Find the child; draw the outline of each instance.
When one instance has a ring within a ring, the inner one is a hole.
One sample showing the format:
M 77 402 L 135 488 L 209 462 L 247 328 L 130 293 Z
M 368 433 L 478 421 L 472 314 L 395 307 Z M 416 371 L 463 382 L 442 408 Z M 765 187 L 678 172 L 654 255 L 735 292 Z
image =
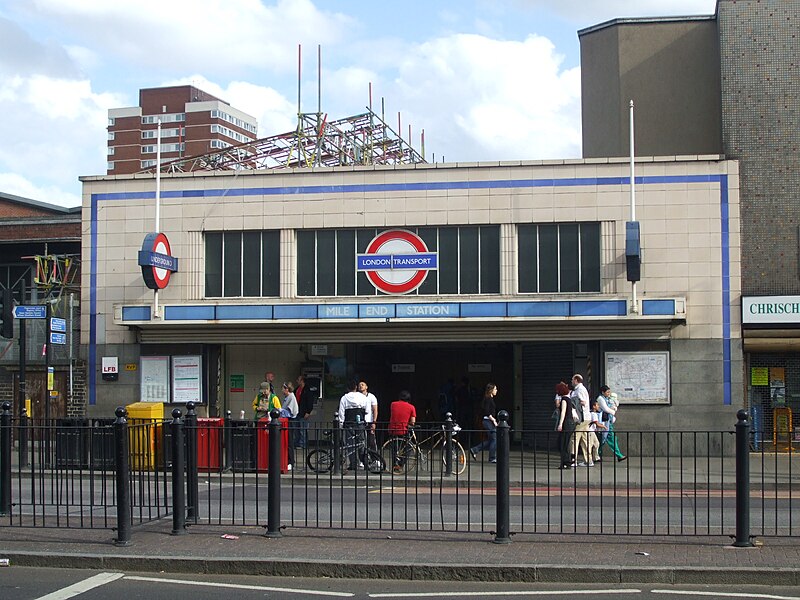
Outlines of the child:
M 599 450 L 600 446 L 600 442 L 598 438 L 598 430 L 607 428 L 602 420 L 602 412 L 600 409 L 599 403 L 596 399 L 590 402 L 590 421 L 588 435 L 583 439 L 588 439 L 588 454 L 590 462 L 588 463 L 581 462 L 578 466 L 584 466 L 593 467 L 595 462 L 600 462 Z

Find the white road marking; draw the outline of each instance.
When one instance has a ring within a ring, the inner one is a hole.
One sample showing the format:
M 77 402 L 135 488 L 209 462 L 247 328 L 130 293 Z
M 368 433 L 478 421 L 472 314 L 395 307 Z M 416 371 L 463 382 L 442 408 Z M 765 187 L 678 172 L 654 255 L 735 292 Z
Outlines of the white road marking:
M 377 598 L 412 598 L 435 597 L 462 597 L 473 596 L 496 597 L 519 596 L 552 595 L 572 595 L 586 593 L 586 589 L 579 590 L 569 590 L 547 591 L 539 590 L 533 591 L 529 590 L 493 592 L 482 591 L 470 592 L 463 591 L 455 592 L 430 592 L 408 593 L 371 593 L 368 597 Z M 626 589 L 592 589 L 591 594 L 637 594 L 642 592 L 638 589 Z
M 702 596 L 722 597 L 731 598 L 748 598 L 774 600 L 800 600 L 800 597 L 794 596 L 784 596 L 768 594 L 744 593 L 721 592 L 703 591 L 663 590 L 653 589 L 651 593 Z
M 118 579 L 123 577 L 124 573 L 101 573 L 67 587 L 61 589 L 41 597 L 36 600 L 65 600 L 81 594 L 92 589 L 105 585 Z
M 299 589 L 285 588 L 251 585 L 193 581 L 152 577 L 134 576 L 125 576 L 125 579 L 138 581 L 162 583 L 169 583 L 194 586 L 262 591 L 292 593 L 311 595 L 333 596 L 340 597 L 353 597 L 354 593 Z

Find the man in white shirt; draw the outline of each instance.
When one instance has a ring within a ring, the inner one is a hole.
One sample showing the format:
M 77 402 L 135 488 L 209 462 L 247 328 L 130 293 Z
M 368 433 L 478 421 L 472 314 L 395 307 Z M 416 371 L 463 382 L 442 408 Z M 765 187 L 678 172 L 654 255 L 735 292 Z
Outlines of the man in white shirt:
M 349 391 L 340 399 L 338 414 L 340 427 L 344 428 L 343 434 L 345 443 L 350 449 L 348 457 L 350 470 L 355 470 L 358 461 L 355 450 L 355 446 L 356 436 L 360 435 L 360 427 L 357 423 L 366 422 L 366 418 L 368 405 L 367 397 L 358 391 L 358 381 L 352 381 L 349 387 Z
M 367 435 L 368 447 L 377 452 L 377 446 L 375 432 L 378 415 L 378 401 L 374 394 L 369 392 L 367 383 L 361 380 L 358 387 L 359 392 L 363 394 L 367 399 L 366 416 L 365 422 L 367 423 Z
M 573 444 L 574 453 L 577 461 L 579 448 L 583 453 L 583 461 L 578 462 L 578 466 L 589 466 L 590 458 L 588 451 L 588 438 L 589 426 L 591 421 L 590 412 L 590 400 L 588 391 L 583 384 L 583 378 L 581 374 L 575 374 L 572 379 L 573 390 L 570 395 L 571 398 L 577 399 L 576 408 L 580 410 L 582 418 L 580 422 L 576 423 Z

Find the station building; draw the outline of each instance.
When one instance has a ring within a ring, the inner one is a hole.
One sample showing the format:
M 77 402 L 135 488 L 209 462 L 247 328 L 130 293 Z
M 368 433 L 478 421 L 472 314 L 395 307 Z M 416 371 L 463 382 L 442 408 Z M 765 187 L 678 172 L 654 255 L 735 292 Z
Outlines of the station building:
M 142 400 L 178 403 L 198 399 L 209 416 L 252 414 L 250 404 L 266 371 L 274 371 L 277 384 L 302 372 L 321 377 L 323 397 L 337 400 L 348 378 L 365 379 L 384 407 L 403 389 L 410 389 L 424 417 L 441 417 L 440 392 L 450 379 L 457 387 L 465 377 L 479 398 L 487 381 L 499 386 L 498 405 L 510 412 L 515 429 L 550 429 L 555 383 L 579 371 L 594 396 L 603 384 L 613 385 L 624 405 L 626 430 L 714 430 L 731 425 L 733 410 L 743 404 L 738 163 L 717 155 L 637 158 L 635 208 L 641 228 L 641 278 L 634 293 L 626 275 L 625 234 L 631 211 L 628 159 L 596 158 L 570 160 L 368 166 L 164 174 L 160 179 L 159 230 L 169 243 L 154 247 L 156 182 L 153 175 L 83 177 L 83 292 L 82 339 L 89 360 L 89 413 L 108 415 L 117 406 Z M 178 260 L 166 286 L 155 293 L 145 285 L 142 272 L 168 273 L 138 259 L 154 248 Z M 104 376 L 103 365 L 117 364 L 117 378 Z M 462 409 L 461 421 L 475 417 Z

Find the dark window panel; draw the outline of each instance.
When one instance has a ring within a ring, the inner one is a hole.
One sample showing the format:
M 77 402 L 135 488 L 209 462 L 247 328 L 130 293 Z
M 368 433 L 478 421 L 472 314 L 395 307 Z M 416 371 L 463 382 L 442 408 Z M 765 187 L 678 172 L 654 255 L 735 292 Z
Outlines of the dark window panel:
M 429 270 L 425 279 L 418 289 L 418 294 L 431 295 L 436 295 L 438 292 L 438 272 L 435 270 Z M 420 228 L 417 232 L 420 237 L 425 243 L 429 251 L 433 252 L 437 251 L 437 228 Z
M 459 229 L 460 243 L 460 293 L 465 294 L 477 294 L 479 290 L 478 279 L 478 227 L 463 227 Z
M 357 295 L 362 296 L 372 296 L 376 295 L 376 289 L 368 279 L 364 271 L 357 273 Z M 357 253 L 361 254 L 365 253 L 370 241 L 376 236 L 376 229 L 363 229 L 356 232 L 357 242 Z
M 459 266 L 458 262 L 459 258 L 458 249 L 458 229 L 453 227 L 439 229 L 439 294 L 454 294 L 458 293 L 458 274 Z
M 534 293 L 538 292 L 537 283 L 537 225 L 520 225 L 518 228 L 518 284 L 520 293 Z
M 261 243 L 261 231 L 248 231 L 243 233 L 243 253 L 242 257 L 243 269 L 242 295 L 246 297 L 257 297 L 261 295 L 261 260 L 262 256 Z
M 539 225 L 538 230 L 539 254 L 539 292 L 543 293 L 554 292 L 558 292 L 558 225 Z
M 313 296 L 315 292 L 316 268 L 315 237 L 315 231 L 297 231 L 297 292 L 299 296 Z
M 223 295 L 226 297 L 236 297 L 241 296 L 242 256 L 241 250 L 242 236 L 240 232 L 224 232 L 224 262 Z
M 337 266 L 336 276 L 337 282 L 337 295 L 346 296 L 350 296 L 355 294 L 355 271 L 356 263 L 355 240 L 355 232 L 352 230 L 342 230 L 336 232 Z
M 578 264 L 579 260 L 578 249 L 578 232 L 579 228 L 578 224 L 562 224 L 559 229 L 560 263 L 560 292 L 579 292 L 579 281 Z
M 581 247 L 581 292 L 599 292 L 601 284 L 600 272 L 601 270 L 600 227 L 600 223 L 584 223 L 580 225 Z
M 280 294 L 280 232 L 276 230 L 262 231 L 262 246 L 263 250 L 262 267 L 262 296 L 267 297 L 278 297 Z
M 222 233 L 206 233 L 205 238 L 205 297 L 222 297 Z
M 336 258 L 335 231 L 331 230 L 319 230 L 317 233 L 317 296 L 332 296 L 336 295 L 335 286 L 335 274 Z
M 500 228 L 496 226 L 490 227 L 480 227 L 480 293 L 500 293 Z

